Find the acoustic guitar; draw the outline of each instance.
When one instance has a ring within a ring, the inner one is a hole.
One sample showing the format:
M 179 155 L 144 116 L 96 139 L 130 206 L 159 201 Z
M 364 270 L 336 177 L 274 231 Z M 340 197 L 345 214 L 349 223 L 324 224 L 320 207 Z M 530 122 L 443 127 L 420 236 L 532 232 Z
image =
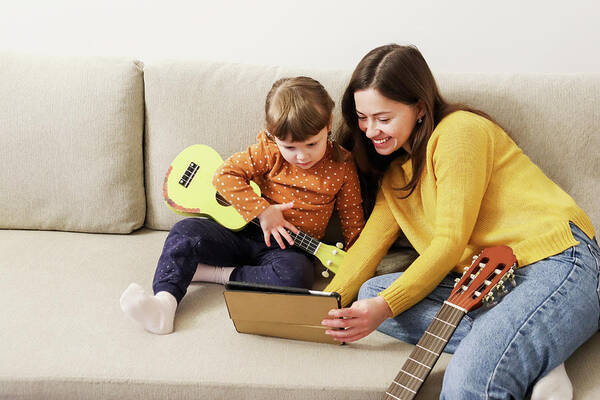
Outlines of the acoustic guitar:
M 173 211 L 181 215 L 192 217 L 209 217 L 228 229 L 238 231 L 245 227 L 248 223 L 215 188 L 212 184 L 213 176 L 217 169 L 223 162 L 219 154 L 209 146 L 199 144 L 187 147 L 176 157 L 169 167 L 163 182 L 163 198 L 168 207 Z M 345 253 L 342 249 L 343 245 L 339 243 L 334 246 L 325 244 L 301 231 L 297 235 L 288 230 L 295 246 L 317 257 L 326 269 L 321 273 L 325 278 L 329 277 L 328 271 L 336 273 L 343 260 Z M 256 194 L 260 196 L 260 189 L 256 183 L 251 181 L 250 185 Z M 259 221 L 255 219 L 250 222 L 260 226 Z
M 517 266 L 517 262 L 511 248 L 506 245 L 484 249 L 480 256 L 473 256 L 473 262 L 470 267 L 466 267 L 462 277 L 457 279 L 453 290 L 413 350 L 384 395 L 384 400 L 409 400 L 414 399 L 425 380 L 431 371 L 456 328 L 466 313 L 479 307 L 484 303 L 490 306 L 496 303 L 496 296 L 502 296 L 508 292 L 504 284 L 508 279 L 515 287 L 514 271 Z

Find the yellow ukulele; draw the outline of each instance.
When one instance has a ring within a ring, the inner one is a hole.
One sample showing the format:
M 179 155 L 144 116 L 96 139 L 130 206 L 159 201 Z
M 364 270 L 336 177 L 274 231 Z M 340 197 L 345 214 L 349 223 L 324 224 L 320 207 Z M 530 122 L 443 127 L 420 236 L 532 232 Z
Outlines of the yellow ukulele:
M 223 161 L 219 154 L 209 146 L 203 145 L 192 145 L 183 150 L 174 160 L 168 169 L 163 184 L 163 193 L 164 201 L 170 209 L 181 215 L 192 217 L 209 217 L 228 229 L 238 231 L 248 224 L 244 219 L 227 200 L 220 195 L 212 184 L 214 174 Z M 292 232 L 288 231 L 294 241 L 295 246 L 317 257 L 326 268 L 321 274 L 325 277 L 329 276 L 327 269 L 334 273 L 336 273 L 343 260 L 345 253 L 340 242 L 335 246 L 327 245 L 301 231 L 297 235 Z M 260 196 L 260 189 L 256 183 L 250 181 L 250 185 L 256 194 Z M 256 219 L 250 222 L 260 225 Z

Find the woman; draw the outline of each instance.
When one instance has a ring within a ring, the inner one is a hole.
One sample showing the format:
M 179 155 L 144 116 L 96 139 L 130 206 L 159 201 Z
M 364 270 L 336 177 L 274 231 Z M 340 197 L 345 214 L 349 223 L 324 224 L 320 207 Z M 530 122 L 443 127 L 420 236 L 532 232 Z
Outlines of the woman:
M 372 50 L 358 64 L 343 97 L 342 108 L 345 124 L 342 141 L 349 143 L 363 180 L 363 191 L 370 216 L 361 235 L 347 255 L 338 273 L 326 289 L 340 293 L 345 307 L 358 297 L 351 307 L 332 311 L 323 324 L 331 328 L 326 332 L 337 340 L 351 342 L 364 337 L 376 329 L 409 343 L 417 342 L 451 291 L 454 277 L 484 248 L 505 244 L 513 249 L 520 267 L 516 273 L 517 286 L 494 308 L 467 313 L 444 350 L 454 354 L 446 370 L 441 399 L 499 399 L 522 398 L 531 393 L 534 399 L 569 398 L 573 393 L 562 363 L 598 329 L 599 307 L 597 288 L 599 251 L 589 217 L 575 203 L 572 198 L 546 177 L 487 114 L 464 106 L 445 102 L 423 57 L 414 46 L 387 45 Z M 420 255 L 405 272 L 373 277 L 376 267 L 401 230 Z M 494 332 L 494 344 L 486 342 L 490 332 Z

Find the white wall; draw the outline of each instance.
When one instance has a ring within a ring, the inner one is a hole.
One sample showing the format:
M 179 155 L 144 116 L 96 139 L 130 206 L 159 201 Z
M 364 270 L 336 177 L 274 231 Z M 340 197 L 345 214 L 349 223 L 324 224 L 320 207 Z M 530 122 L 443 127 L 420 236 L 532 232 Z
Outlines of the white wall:
M 290 1 L 262 0 L 248 1 L 216 0 L 209 2 L 198 0 L 149 1 L 131 0 L 0 0 L 0 51 L 11 50 L 49 54 L 125 55 L 145 60 L 168 58 L 221 60 L 256 64 L 297 65 L 324 68 L 352 68 L 367 51 L 378 45 L 392 42 L 416 44 L 421 50 L 435 72 L 600 72 L 600 28 L 600 2 L 596 0 L 545 1 L 427 0 L 353 0 L 339 1 L 317 0 Z

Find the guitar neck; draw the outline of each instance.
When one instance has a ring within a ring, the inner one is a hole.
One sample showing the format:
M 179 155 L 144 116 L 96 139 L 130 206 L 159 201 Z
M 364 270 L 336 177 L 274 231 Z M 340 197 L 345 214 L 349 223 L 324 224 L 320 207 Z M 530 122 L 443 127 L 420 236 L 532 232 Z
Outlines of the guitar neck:
M 426 330 L 424 334 L 416 345 L 394 380 L 386 392 L 385 400 L 409 400 L 414 398 L 425 380 L 431 371 L 450 338 L 461 320 L 467 311 L 448 302 L 445 302 Z

